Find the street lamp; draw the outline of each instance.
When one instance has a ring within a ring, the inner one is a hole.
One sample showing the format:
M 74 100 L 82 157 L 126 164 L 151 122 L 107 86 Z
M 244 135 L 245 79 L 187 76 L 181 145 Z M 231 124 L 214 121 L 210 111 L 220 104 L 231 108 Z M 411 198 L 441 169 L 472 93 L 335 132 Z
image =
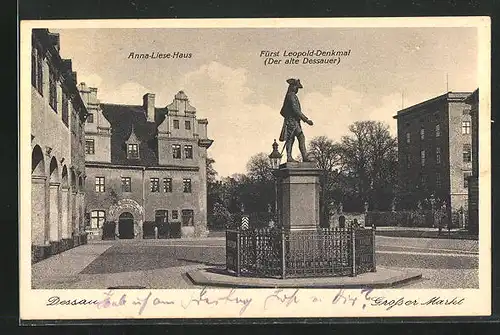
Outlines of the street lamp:
M 431 211 L 433 227 L 435 224 L 435 209 L 434 211 L 435 201 L 434 194 L 432 193 L 429 200 L 431 205 Z M 439 233 L 441 232 L 441 228 L 439 225 Z M 440 224 L 439 222 L 438 224 Z
M 282 155 L 278 150 L 278 145 L 275 139 L 272 145 L 273 149 L 271 153 L 268 157 L 269 157 L 271 167 L 273 171 L 277 171 L 279 168 L 282 156 Z M 278 184 L 277 186 L 278 180 L 276 174 L 273 173 L 273 174 L 275 178 L 275 202 L 274 207 L 275 219 L 277 223 L 278 221 L 278 212 L 277 214 L 278 208 L 277 202 L 278 200 Z
M 272 145 L 273 150 L 269 156 L 271 168 L 274 170 L 278 169 L 281 161 L 282 155 L 278 150 L 278 145 L 275 139 Z

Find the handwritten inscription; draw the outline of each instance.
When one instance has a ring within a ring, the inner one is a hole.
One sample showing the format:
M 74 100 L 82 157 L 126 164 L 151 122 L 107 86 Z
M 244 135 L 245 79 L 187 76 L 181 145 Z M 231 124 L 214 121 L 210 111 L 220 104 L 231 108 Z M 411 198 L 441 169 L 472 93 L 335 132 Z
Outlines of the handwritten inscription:
M 118 309 L 130 306 L 134 306 L 138 315 L 143 315 L 148 308 L 175 308 L 179 307 L 185 310 L 191 309 L 195 306 L 212 308 L 233 305 L 238 307 L 238 315 L 243 316 L 251 305 L 255 311 L 274 309 L 300 307 L 300 303 L 309 304 L 328 304 L 364 310 L 368 308 L 389 311 L 400 308 L 411 308 L 419 306 L 456 306 L 464 304 L 465 298 L 456 296 L 450 297 L 433 296 L 420 299 L 414 297 L 396 296 L 387 297 L 371 288 L 364 288 L 360 290 L 348 289 L 342 289 L 330 290 L 331 294 L 321 296 L 312 294 L 309 290 L 302 291 L 298 289 L 275 289 L 268 295 L 256 297 L 250 297 L 252 291 L 232 289 L 228 290 L 216 289 L 209 289 L 205 287 L 198 290 L 194 290 L 190 296 L 177 299 L 170 299 L 165 297 L 164 293 L 154 294 L 150 291 L 145 291 L 126 293 L 117 293 L 122 291 L 107 290 L 101 299 L 94 299 L 80 298 L 66 299 L 55 295 L 48 298 L 45 304 L 52 307 L 60 306 L 65 307 L 86 307 L 93 306 L 98 309 Z
M 209 305 L 217 305 L 223 302 L 227 304 L 229 302 L 243 305 L 239 311 L 239 315 L 242 315 L 246 310 L 252 301 L 252 298 L 241 298 L 235 295 L 236 290 L 232 289 L 226 296 L 210 298 L 207 295 L 207 289 L 203 288 L 198 294 L 193 294 L 190 300 L 186 303 L 182 302 L 182 308 L 187 309 L 192 303 L 196 303 L 198 305 L 202 304 Z
M 264 309 L 268 308 L 267 307 L 268 302 L 276 301 L 281 304 L 283 304 L 287 307 L 291 305 L 291 304 L 295 304 L 299 303 L 298 295 L 299 289 L 296 289 L 290 294 L 283 293 L 283 289 L 278 289 L 272 294 L 267 297 L 266 298 L 264 302 Z

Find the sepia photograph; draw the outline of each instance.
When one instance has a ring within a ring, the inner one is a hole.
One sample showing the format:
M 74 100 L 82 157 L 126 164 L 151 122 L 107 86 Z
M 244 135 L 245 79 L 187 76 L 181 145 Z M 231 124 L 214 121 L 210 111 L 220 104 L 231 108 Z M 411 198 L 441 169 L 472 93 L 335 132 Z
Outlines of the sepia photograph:
M 317 310 L 327 301 L 342 313 L 357 313 L 370 307 L 372 314 L 431 315 L 465 315 L 489 311 L 489 305 L 475 312 L 477 301 L 490 298 L 490 185 L 489 18 L 453 18 L 387 20 L 379 19 L 299 21 L 245 20 L 194 20 L 128 21 L 28 21 L 21 31 L 21 161 L 25 163 L 21 178 L 21 296 L 30 317 L 36 319 L 35 305 L 66 319 L 57 308 L 74 305 L 67 317 L 102 318 L 102 310 L 117 314 L 107 318 L 129 317 L 124 308 L 140 316 L 160 314 L 180 304 L 178 315 L 185 317 L 192 308 L 197 317 L 238 316 L 289 316 L 309 315 L 308 303 L 319 317 L 329 312 Z M 257 294 L 262 294 L 263 308 L 257 307 Z M 29 152 L 31 156 L 31 183 L 28 173 Z M 35 293 L 37 303 L 26 306 Z

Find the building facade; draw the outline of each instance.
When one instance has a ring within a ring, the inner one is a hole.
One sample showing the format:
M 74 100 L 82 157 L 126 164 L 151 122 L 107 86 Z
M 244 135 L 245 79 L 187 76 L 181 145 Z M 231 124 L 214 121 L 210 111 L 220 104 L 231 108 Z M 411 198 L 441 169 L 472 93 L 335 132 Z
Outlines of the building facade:
M 59 35 L 50 32 L 46 29 L 32 29 L 31 79 L 31 132 L 32 166 L 31 193 L 32 261 L 35 262 L 86 242 L 86 236 L 84 232 L 84 195 L 85 171 L 84 126 L 87 110 L 79 94 L 76 83 L 76 74 L 72 69 L 71 60 L 62 59 L 59 53 L 60 48 Z
M 472 148 L 472 174 L 468 182 L 468 200 L 469 204 L 468 209 L 468 229 L 471 234 L 478 234 L 479 224 L 479 215 L 478 211 L 479 203 L 479 145 L 478 141 L 479 139 L 479 89 L 477 89 L 464 101 L 470 105 Z
M 214 141 L 207 138 L 207 119 L 196 119 L 196 111 L 183 91 L 179 91 L 168 106 L 161 108 L 155 107 L 155 94 L 148 93 L 143 96 L 143 103 L 139 105 L 127 105 L 100 103 L 97 97 L 97 90 L 80 83 L 80 93 L 90 113 L 85 126 L 86 146 L 86 183 L 87 201 L 86 205 L 87 229 L 97 238 L 155 238 L 207 236 L 207 189 L 206 170 L 207 150 Z
M 427 208 L 432 207 L 439 208 L 445 204 L 448 218 L 452 218 L 453 224 L 464 225 L 464 217 L 468 207 L 468 180 L 472 173 L 472 148 L 470 107 L 464 100 L 472 93 L 468 92 L 449 92 L 445 94 L 401 110 L 393 117 L 397 120 L 398 138 L 399 184 L 398 207 L 404 209 Z

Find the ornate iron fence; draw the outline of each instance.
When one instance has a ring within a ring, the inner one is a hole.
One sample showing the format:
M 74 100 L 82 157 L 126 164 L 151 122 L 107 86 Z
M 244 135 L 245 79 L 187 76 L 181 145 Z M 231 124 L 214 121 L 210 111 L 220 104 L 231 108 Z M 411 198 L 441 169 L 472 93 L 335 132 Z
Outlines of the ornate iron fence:
M 315 230 L 293 231 L 282 229 L 226 230 L 226 262 L 227 270 L 239 276 L 254 276 L 288 278 L 338 276 L 355 276 L 362 273 L 376 271 L 375 256 L 375 229 L 357 228 L 329 228 Z

